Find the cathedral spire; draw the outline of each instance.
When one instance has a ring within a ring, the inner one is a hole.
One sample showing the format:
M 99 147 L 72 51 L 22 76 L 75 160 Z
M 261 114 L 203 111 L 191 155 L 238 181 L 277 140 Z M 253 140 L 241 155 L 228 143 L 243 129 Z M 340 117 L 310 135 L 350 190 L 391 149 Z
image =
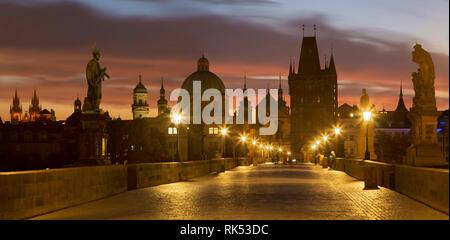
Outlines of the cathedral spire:
M 402 111 L 400 112 L 408 111 L 406 107 L 403 99 L 402 87 L 402 83 L 401 81 L 400 89 L 399 98 L 397 106 L 395 111 L 397 112 Z

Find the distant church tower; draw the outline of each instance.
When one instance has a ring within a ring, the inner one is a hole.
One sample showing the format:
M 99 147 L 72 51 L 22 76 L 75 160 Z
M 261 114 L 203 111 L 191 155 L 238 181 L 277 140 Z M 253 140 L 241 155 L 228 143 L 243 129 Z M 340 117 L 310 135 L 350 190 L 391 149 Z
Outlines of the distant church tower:
M 139 82 L 136 86 L 133 92 L 134 100 L 134 104 L 133 102 L 132 107 L 133 119 L 139 119 L 148 117 L 149 111 L 149 106 L 147 102 L 147 90 L 141 81 L 141 75 L 139 75 Z
M 158 115 L 162 114 L 163 113 L 168 113 L 168 103 L 166 99 L 165 98 L 165 91 L 163 83 L 163 77 L 161 80 L 160 98 L 157 102 L 158 106 Z
M 11 123 L 17 123 L 21 121 L 22 119 L 22 107 L 20 104 L 20 99 L 18 98 L 17 89 L 15 91 L 15 95 L 13 99 L 13 104 L 10 108 L 11 119 Z
M 42 109 L 42 108 L 39 104 L 39 98 L 37 97 L 36 90 L 34 90 L 34 95 L 31 101 L 31 106 L 30 104 L 29 109 L 30 121 L 35 121 L 39 119 L 39 113 Z
M 292 149 L 299 159 L 299 153 L 302 147 L 306 147 L 306 144 L 313 141 L 313 139 L 332 127 L 336 123 L 337 115 L 337 98 L 338 94 L 337 90 L 337 76 L 333 54 L 332 52 L 328 67 L 325 63 L 324 69 L 321 69 L 315 33 L 316 29 L 314 24 L 314 36 L 303 37 L 297 73 L 294 66 L 290 65 L 288 80 L 290 94 L 291 108 L 291 133 Z

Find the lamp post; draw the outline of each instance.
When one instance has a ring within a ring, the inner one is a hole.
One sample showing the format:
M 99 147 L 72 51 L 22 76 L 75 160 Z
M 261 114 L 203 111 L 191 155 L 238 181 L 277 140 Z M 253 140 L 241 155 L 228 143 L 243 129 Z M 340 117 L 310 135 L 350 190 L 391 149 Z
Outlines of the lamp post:
M 225 138 L 227 134 L 227 132 L 228 132 L 226 128 L 222 128 L 221 130 L 222 140 L 222 156 L 224 159 L 225 155 Z
M 317 165 L 317 159 L 316 148 L 316 144 L 312 145 L 311 148 L 312 148 L 314 153 L 312 154 L 314 154 L 313 159 L 314 157 L 314 164 Z
M 369 122 L 371 119 L 371 111 L 364 111 L 363 114 L 363 118 L 365 123 L 366 121 L 366 148 L 364 160 L 370 160 L 370 154 L 368 146 L 368 134 Z
M 176 145 L 177 143 L 176 154 L 176 161 L 180 161 L 179 152 L 179 133 L 180 133 L 179 129 L 179 125 L 181 122 L 181 114 L 177 113 L 175 115 L 174 113 L 172 120 L 173 122 L 176 126 L 176 130 L 177 140 Z
M 328 153 L 329 148 L 328 143 L 327 139 L 328 141 L 328 135 L 327 137 L 326 135 L 322 137 L 324 142 L 324 154 L 325 156 L 329 156 L 329 151 Z
M 246 153 L 246 143 L 247 137 L 244 135 L 241 136 L 241 141 L 243 144 L 243 157 L 245 157 Z
M 338 128 L 334 128 L 335 138 L 336 138 L 335 141 L 335 153 L 337 157 L 338 155 L 338 138 L 341 130 Z

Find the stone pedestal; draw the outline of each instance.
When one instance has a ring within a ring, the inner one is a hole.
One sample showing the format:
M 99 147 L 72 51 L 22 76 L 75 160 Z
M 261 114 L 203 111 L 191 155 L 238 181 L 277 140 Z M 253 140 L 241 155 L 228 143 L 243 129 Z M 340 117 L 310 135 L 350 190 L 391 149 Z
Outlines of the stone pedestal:
M 81 132 L 79 136 L 79 163 L 85 165 L 102 165 L 106 163 L 107 157 L 107 129 L 106 131 L 107 121 L 111 119 L 107 114 L 101 113 L 83 113 L 81 117 Z
M 406 163 L 415 166 L 426 166 L 431 167 L 442 166 L 446 164 L 444 158 L 442 158 L 439 145 L 437 143 L 437 120 L 439 113 L 434 106 L 421 109 L 412 108 L 408 116 L 412 122 L 410 134 L 411 136 L 411 146 L 407 150 Z

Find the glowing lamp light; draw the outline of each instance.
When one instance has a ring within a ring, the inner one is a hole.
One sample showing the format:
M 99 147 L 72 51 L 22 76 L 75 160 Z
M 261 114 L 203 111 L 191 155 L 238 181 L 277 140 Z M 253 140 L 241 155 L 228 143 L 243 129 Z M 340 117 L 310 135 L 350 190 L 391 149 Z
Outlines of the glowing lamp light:
M 326 141 L 327 141 L 328 137 L 327 136 L 323 136 L 323 140 Z
M 335 128 L 334 131 L 336 135 L 340 134 L 340 130 L 341 131 L 339 128 Z
M 241 140 L 242 142 L 246 142 L 247 137 L 245 136 L 241 136 Z
M 261 148 L 263 148 L 263 145 L 261 144 L 258 146 Z
M 279 148 L 278 151 L 281 152 L 282 152 L 282 148 Z
M 312 149 L 316 149 L 316 145 L 312 145 L 311 149 L 312 147 Z
M 287 152 L 288 155 L 291 155 L 291 152 Z
M 182 115 L 180 114 L 174 114 L 172 118 L 173 123 L 178 124 L 182 123 L 181 122 L 181 119 Z
M 371 112 L 369 111 L 364 111 L 363 114 L 363 118 L 365 122 L 367 122 L 371 120 Z
M 269 148 L 269 146 L 264 147 L 266 148 L 267 151 Z
M 269 150 L 273 150 L 273 146 L 268 147 L 271 149 Z
M 317 140 L 316 143 L 318 146 L 320 144 L 320 140 Z
M 227 129 L 223 128 L 222 130 L 221 128 L 221 134 L 225 136 L 227 133 Z

